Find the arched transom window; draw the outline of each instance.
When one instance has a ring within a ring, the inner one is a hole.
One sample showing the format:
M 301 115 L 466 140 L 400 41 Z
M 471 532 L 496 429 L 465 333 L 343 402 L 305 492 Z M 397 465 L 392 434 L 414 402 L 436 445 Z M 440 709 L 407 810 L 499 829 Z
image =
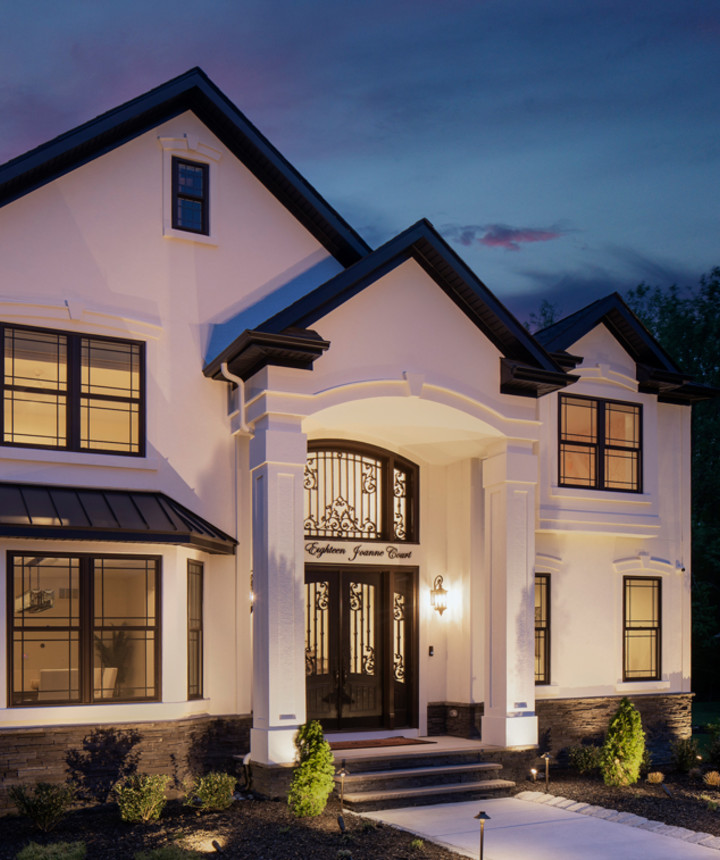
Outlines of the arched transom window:
M 318 441 L 310 443 L 305 471 L 305 533 L 307 537 L 413 542 L 417 540 L 417 466 L 390 452 L 377 448 L 344 442 Z

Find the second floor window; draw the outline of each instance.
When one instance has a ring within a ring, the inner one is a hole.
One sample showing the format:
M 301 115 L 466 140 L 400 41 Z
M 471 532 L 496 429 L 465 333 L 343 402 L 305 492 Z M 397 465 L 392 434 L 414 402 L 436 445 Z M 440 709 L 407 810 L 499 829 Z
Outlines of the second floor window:
M 202 234 L 209 235 L 209 187 L 208 178 L 209 172 L 208 165 L 184 160 L 177 158 L 172 159 L 173 189 L 172 224 L 173 228 Z
M 2 377 L 2 444 L 137 455 L 144 454 L 144 349 L 141 343 L 11 326 L 2 326 L 4 365 Z
M 641 405 L 579 396 L 563 395 L 560 398 L 559 483 L 563 486 L 634 492 L 642 492 L 642 448 Z
M 412 542 L 417 540 L 417 466 L 387 451 L 369 446 L 356 446 L 349 443 L 317 442 L 310 445 L 305 472 L 305 535 L 311 537 Z

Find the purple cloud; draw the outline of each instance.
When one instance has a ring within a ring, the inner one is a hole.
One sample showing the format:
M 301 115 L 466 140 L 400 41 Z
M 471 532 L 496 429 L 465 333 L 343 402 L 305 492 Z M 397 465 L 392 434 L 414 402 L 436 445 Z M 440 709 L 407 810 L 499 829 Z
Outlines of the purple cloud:
M 442 229 L 443 235 L 465 246 L 477 244 L 489 247 L 500 247 L 510 251 L 520 251 L 522 244 L 527 243 L 550 241 L 562 237 L 565 232 L 556 227 L 546 228 L 532 228 L 528 227 L 516 228 L 500 224 L 481 225 L 448 225 Z

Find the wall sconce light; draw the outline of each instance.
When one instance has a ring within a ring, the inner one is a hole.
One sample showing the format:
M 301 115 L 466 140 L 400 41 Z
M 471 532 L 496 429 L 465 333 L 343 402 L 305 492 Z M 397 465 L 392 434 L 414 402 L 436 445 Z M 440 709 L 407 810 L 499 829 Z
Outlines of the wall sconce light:
M 443 575 L 437 575 L 434 580 L 430 594 L 431 600 L 431 605 L 441 616 L 447 607 L 447 590 L 443 588 Z
M 253 613 L 254 607 L 255 598 L 254 587 L 254 575 L 252 570 L 250 573 L 249 604 L 250 604 L 250 613 Z

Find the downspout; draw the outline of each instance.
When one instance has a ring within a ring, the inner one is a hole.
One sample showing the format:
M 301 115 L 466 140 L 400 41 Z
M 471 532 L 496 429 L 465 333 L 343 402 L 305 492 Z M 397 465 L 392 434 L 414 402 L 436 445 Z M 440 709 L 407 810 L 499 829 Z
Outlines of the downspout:
M 230 372 L 226 362 L 222 362 L 220 368 L 223 378 L 237 386 L 238 393 L 237 402 L 238 409 L 239 427 L 233 429 L 232 436 L 234 440 L 235 473 L 234 477 L 235 493 L 235 535 L 238 540 L 240 536 L 239 531 L 240 502 L 239 495 L 239 469 L 238 448 L 239 442 L 236 436 L 243 436 L 247 438 L 253 437 L 254 433 L 245 421 L 245 383 L 242 378 Z M 235 606 L 238 607 L 238 582 L 240 574 L 240 560 L 236 553 L 235 558 Z M 237 658 L 239 651 L 239 635 L 238 624 L 235 622 L 235 647 L 234 652 Z M 235 700 L 235 710 L 238 711 L 238 692 L 236 689 Z M 250 636 L 252 642 L 252 621 L 251 623 Z M 248 779 L 248 770 L 246 769 L 246 779 Z
M 230 372 L 226 362 L 222 362 L 220 366 L 220 370 L 223 377 L 230 382 L 235 384 L 238 389 L 238 409 L 240 426 L 234 433 L 234 435 L 239 433 L 245 436 L 251 437 L 255 434 L 247 424 L 245 418 L 245 381 L 240 377 Z

